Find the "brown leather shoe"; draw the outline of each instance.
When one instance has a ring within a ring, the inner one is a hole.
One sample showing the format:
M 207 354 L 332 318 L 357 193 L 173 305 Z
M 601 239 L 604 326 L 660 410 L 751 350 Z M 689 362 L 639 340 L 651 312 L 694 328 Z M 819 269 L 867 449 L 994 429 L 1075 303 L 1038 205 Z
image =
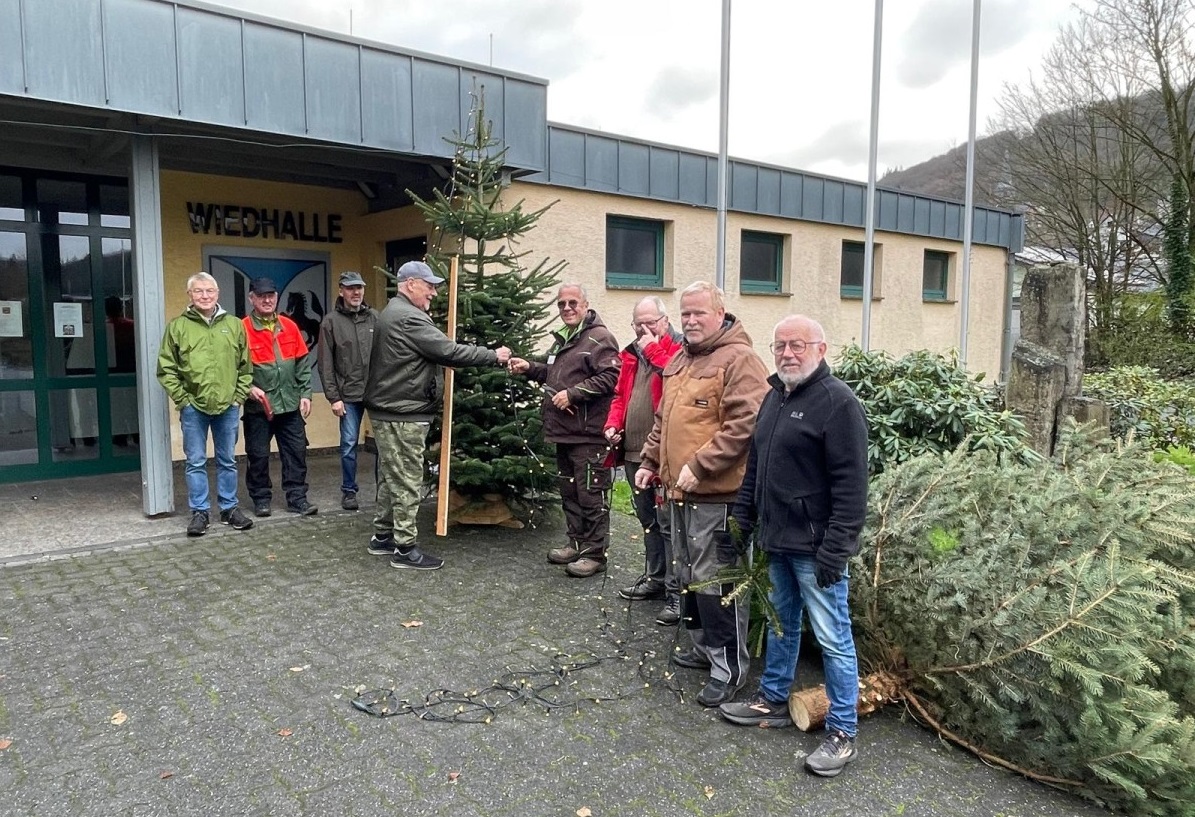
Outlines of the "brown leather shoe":
M 565 566 L 565 571 L 569 576 L 581 578 L 591 577 L 599 573 L 606 571 L 607 567 L 606 561 L 585 557 L 587 558 L 580 558 L 570 563 Z
M 548 562 L 555 564 L 568 564 L 577 560 L 580 556 L 579 550 L 570 545 L 551 549 L 548 553 L 547 558 Z

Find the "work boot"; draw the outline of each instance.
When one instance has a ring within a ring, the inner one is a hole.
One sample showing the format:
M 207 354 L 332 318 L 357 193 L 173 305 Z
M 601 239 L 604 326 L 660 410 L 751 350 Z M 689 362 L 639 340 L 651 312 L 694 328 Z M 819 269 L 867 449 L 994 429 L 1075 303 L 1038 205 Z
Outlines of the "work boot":
M 354 511 L 359 510 L 359 503 L 357 497 L 357 492 L 353 491 L 344 491 L 342 494 L 342 501 L 341 505 L 343 510 Z
M 619 590 L 618 594 L 621 598 L 632 601 L 664 598 L 665 590 L 663 583 L 643 577 L 639 578 L 634 585 Z
M 710 660 L 695 648 L 685 651 L 672 654 L 672 662 L 678 666 L 687 668 L 698 669 L 708 669 L 712 666 Z
M 604 558 L 596 559 L 598 558 L 583 557 L 569 563 L 565 567 L 565 572 L 570 576 L 580 578 L 587 578 L 606 571 L 608 566 Z
M 580 558 L 580 553 L 578 549 L 571 545 L 555 548 L 549 551 L 547 555 L 548 562 L 555 564 L 568 564 Z
M 318 513 L 318 507 L 312 504 L 305 498 L 295 503 L 287 505 L 287 511 L 304 516 L 310 516 Z
M 271 516 L 272 512 L 269 500 L 259 500 L 254 502 L 254 513 L 259 518 Z

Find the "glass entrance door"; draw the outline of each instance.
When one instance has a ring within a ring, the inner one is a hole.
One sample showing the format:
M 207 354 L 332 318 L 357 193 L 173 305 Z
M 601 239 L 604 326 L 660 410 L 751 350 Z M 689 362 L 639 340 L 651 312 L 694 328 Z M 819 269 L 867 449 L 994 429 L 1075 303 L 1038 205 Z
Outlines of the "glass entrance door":
M 131 235 L 126 179 L 71 176 L 0 168 L 0 481 L 7 482 L 132 470 L 140 467 L 140 434 L 137 414 Z

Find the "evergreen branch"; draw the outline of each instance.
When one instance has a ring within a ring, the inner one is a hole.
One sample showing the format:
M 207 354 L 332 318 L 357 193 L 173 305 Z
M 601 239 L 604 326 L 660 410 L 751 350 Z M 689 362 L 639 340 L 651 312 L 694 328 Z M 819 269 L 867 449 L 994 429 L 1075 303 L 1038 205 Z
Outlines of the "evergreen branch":
M 1034 780 L 1052 785 L 1070 787 L 1082 787 L 1084 783 L 1080 781 L 1057 777 L 1033 771 L 1017 765 L 1005 759 L 983 750 L 948 729 L 939 721 L 931 715 L 917 696 L 905 689 L 902 693 L 903 699 L 914 709 L 919 717 L 931 726 L 938 734 L 986 761 Z

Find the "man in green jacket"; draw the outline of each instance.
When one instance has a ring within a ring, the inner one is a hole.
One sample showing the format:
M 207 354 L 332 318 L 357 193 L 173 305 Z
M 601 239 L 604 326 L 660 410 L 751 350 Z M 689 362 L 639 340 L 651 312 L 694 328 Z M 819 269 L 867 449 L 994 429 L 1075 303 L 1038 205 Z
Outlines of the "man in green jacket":
M 443 278 L 436 276 L 426 263 L 411 260 L 397 270 L 398 291 L 378 317 L 364 398 L 378 449 L 379 477 L 377 507 L 373 522 L 375 531 L 368 545 L 369 554 L 390 556 L 390 567 L 402 569 L 435 570 L 443 566 L 443 559 L 425 552 L 417 546 L 417 515 L 423 488 L 423 458 L 430 422 L 442 409 L 443 366 L 464 366 L 505 365 L 511 356 L 507 346 L 496 349 L 457 343 L 438 329 L 427 312 Z
M 209 484 L 206 469 L 207 440 L 210 431 L 214 446 L 217 472 L 217 491 L 220 521 L 238 530 L 250 529 L 254 524 L 238 508 L 235 448 L 238 437 L 239 407 L 246 398 L 253 380 L 246 333 L 240 320 L 220 307 L 218 286 L 214 278 L 206 272 L 200 272 L 188 278 L 187 289 L 191 302 L 185 311 L 167 324 L 158 359 L 157 378 L 179 411 L 186 465 L 185 472 L 191 518 L 186 532 L 191 536 L 203 536 L 210 524 Z

